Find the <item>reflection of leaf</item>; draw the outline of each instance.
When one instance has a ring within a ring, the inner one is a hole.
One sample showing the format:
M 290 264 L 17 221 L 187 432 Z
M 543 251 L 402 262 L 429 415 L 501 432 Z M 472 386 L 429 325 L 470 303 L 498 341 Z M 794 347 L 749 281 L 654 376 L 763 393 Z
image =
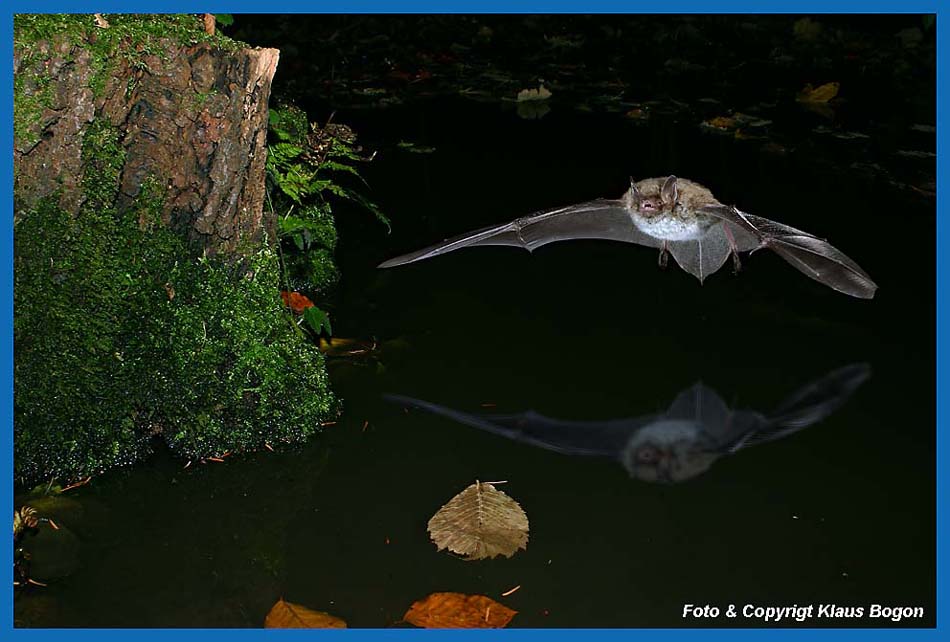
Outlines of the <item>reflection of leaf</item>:
M 420 145 L 409 141 L 399 141 L 397 144 L 397 148 L 413 153 L 424 154 L 434 153 L 437 150 L 433 147 Z
M 431 538 L 440 550 L 447 549 L 470 560 L 490 558 L 500 555 L 510 557 L 521 548 L 527 547 L 529 524 L 525 513 L 517 502 L 490 484 L 477 481 L 449 501 L 429 520 L 428 529 Z
M 265 618 L 265 628 L 347 628 L 346 621 L 323 612 L 312 610 L 297 604 L 291 603 L 280 599 L 272 608 Z
M 532 102 L 518 102 L 516 108 L 517 115 L 523 119 L 540 119 L 550 112 L 551 108 L 547 102 L 539 101 Z
M 809 84 L 797 95 L 797 101 L 804 103 L 826 103 L 838 95 L 840 83 L 836 82 L 829 82 L 814 88 Z
M 425 598 L 414 603 L 404 617 L 405 621 L 422 628 L 503 628 L 508 624 L 517 612 L 485 596 L 446 592 L 432 594 Z
M 363 355 L 372 352 L 377 349 L 377 343 L 373 341 L 334 337 L 328 339 L 321 336 L 318 343 L 319 350 L 328 356 L 333 357 L 342 357 Z

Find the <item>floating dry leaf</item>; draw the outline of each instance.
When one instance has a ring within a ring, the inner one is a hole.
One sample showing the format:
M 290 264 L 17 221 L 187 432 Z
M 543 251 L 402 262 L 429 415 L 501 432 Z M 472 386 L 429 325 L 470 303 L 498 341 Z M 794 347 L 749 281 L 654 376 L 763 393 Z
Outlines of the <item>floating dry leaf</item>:
M 826 103 L 837 96 L 840 86 L 840 82 L 829 82 L 814 88 L 809 84 L 797 95 L 797 101 L 805 103 Z
M 303 606 L 280 599 L 272 608 L 265 618 L 265 628 L 347 628 L 346 621 L 326 613 L 309 609 Z
M 718 116 L 702 122 L 701 125 L 708 128 L 726 131 L 727 130 L 733 130 L 736 126 L 736 119 L 728 116 Z
M 522 89 L 517 95 L 517 102 L 536 101 L 546 100 L 552 96 L 552 93 L 541 84 L 537 89 Z
M 404 617 L 405 621 L 422 628 L 504 628 L 518 612 L 483 595 L 471 595 L 449 592 L 438 592 L 414 603 Z
M 510 557 L 521 548 L 526 548 L 529 528 L 528 518 L 518 503 L 506 494 L 494 488 L 493 484 L 476 481 L 444 505 L 428 522 L 429 535 L 440 551 L 446 549 L 472 560 L 490 558 L 500 555 Z

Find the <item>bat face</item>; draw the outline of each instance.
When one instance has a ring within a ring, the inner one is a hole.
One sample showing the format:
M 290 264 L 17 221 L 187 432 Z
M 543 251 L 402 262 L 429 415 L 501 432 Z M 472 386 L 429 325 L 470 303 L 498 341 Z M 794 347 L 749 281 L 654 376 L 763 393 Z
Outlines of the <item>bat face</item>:
M 452 238 L 432 246 L 383 262 L 379 267 L 386 268 L 426 259 L 467 247 L 498 245 L 521 247 L 532 251 L 551 242 L 575 239 L 600 239 L 626 242 L 660 249 L 659 265 L 665 268 L 670 253 L 679 266 L 702 282 L 722 267 L 731 256 L 735 272 L 740 268 L 739 253 L 769 248 L 805 275 L 838 291 L 858 298 L 873 299 L 877 286 L 855 262 L 824 240 L 797 229 L 723 205 L 704 186 L 689 180 L 670 176 L 631 182 L 628 191 L 619 199 L 601 199 L 535 213 L 504 224 L 487 227 Z
M 710 433 L 721 430 L 721 426 L 707 426 L 695 420 L 669 419 L 664 417 L 645 426 L 632 434 L 618 458 L 632 478 L 653 483 L 674 483 L 684 481 L 705 472 L 723 453 L 718 450 L 714 439 L 710 438 Z

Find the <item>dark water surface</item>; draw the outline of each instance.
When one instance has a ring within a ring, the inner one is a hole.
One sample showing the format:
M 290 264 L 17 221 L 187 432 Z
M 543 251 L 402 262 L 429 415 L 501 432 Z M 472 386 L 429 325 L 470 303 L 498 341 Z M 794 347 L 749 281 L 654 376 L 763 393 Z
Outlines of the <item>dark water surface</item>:
M 935 619 L 934 206 L 802 157 L 771 156 L 675 123 L 638 127 L 623 119 L 557 111 L 528 122 L 499 107 L 449 101 L 414 108 L 338 115 L 360 132 L 367 145 L 402 138 L 437 148 L 427 156 L 388 148 L 366 169 L 373 196 L 394 222 L 389 236 L 364 213 L 340 211 L 342 284 L 331 311 L 338 336 L 377 338 L 383 346 L 377 362 L 335 363 L 331 369 L 346 409 L 339 423 L 299 451 L 249 455 L 187 468 L 164 454 L 129 471 L 117 471 L 67 495 L 77 503 L 68 525 L 78 539 L 79 566 L 73 573 L 16 600 L 17 621 L 29 626 L 259 626 L 278 597 L 340 616 L 355 628 L 395 625 L 413 602 L 436 590 L 485 594 L 519 611 L 511 627 L 755 626 L 759 620 L 682 620 L 683 603 L 757 605 L 924 606 L 927 615 L 898 626 L 933 626 Z M 723 201 L 828 238 L 865 268 L 881 287 L 873 302 L 854 300 L 811 281 L 766 251 L 747 257 L 738 277 L 725 268 L 701 285 L 674 265 L 661 272 L 654 250 L 620 243 L 584 241 L 547 246 L 533 254 L 510 248 L 477 248 L 388 271 L 375 270 L 377 262 L 461 232 L 549 207 L 623 193 L 630 175 L 640 178 L 671 173 L 704 183 Z M 469 413 L 534 411 L 555 418 L 593 421 L 662 413 L 680 392 L 701 380 L 731 407 L 769 413 L 796 390 L 840 367 L 855 363 L 869 365 L 872 376 L 829 418 L 788 437 L 713 458 L 682 483 L 658 484 L 635 480 L 618 461 L 560 454 L 382 400 L 383 393 L 403 394 Z M 526 510 L 531 526 L 529 547 L 511 558 L 468 563 L 437 551 L 426 534 L 426 522 L 442 504 L 475 480 L 494 480 Z M 809 625 L 893 626 L 889 620 L 814 619 Z

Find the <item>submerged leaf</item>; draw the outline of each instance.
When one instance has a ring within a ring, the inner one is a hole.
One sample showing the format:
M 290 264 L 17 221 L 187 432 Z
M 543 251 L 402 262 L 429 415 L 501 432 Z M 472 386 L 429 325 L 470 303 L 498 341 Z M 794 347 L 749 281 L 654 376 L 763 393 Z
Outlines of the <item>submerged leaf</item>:
M 428 529 L 431 538 L 440 550 L 447 549 L 470 560 L 490 558 L 500 555 L 510 557 L 521 548 L 527 547 L 529 524 L 526 514 L 517 502 L 490 484 L 477 481 L 449 501 L 429 520 Z
M 347 628 L 346 621 L 326 613 L 309 609 L 300 605 L 288 602 L 280 599 L 272 608 L 265 618 L 265 628 Z
M 450 592 L 438 592 L 414 603 L 404 617 L 405 621 L 422 628 L 504 628 L 518 612 L 483 595 L 468 595 Z
M 829 82 L 814 88 L 809 84 L 797 95 L 797 101 L 804 103 L 826 103 L 837 96 L 841 84 L 837 82 Z

